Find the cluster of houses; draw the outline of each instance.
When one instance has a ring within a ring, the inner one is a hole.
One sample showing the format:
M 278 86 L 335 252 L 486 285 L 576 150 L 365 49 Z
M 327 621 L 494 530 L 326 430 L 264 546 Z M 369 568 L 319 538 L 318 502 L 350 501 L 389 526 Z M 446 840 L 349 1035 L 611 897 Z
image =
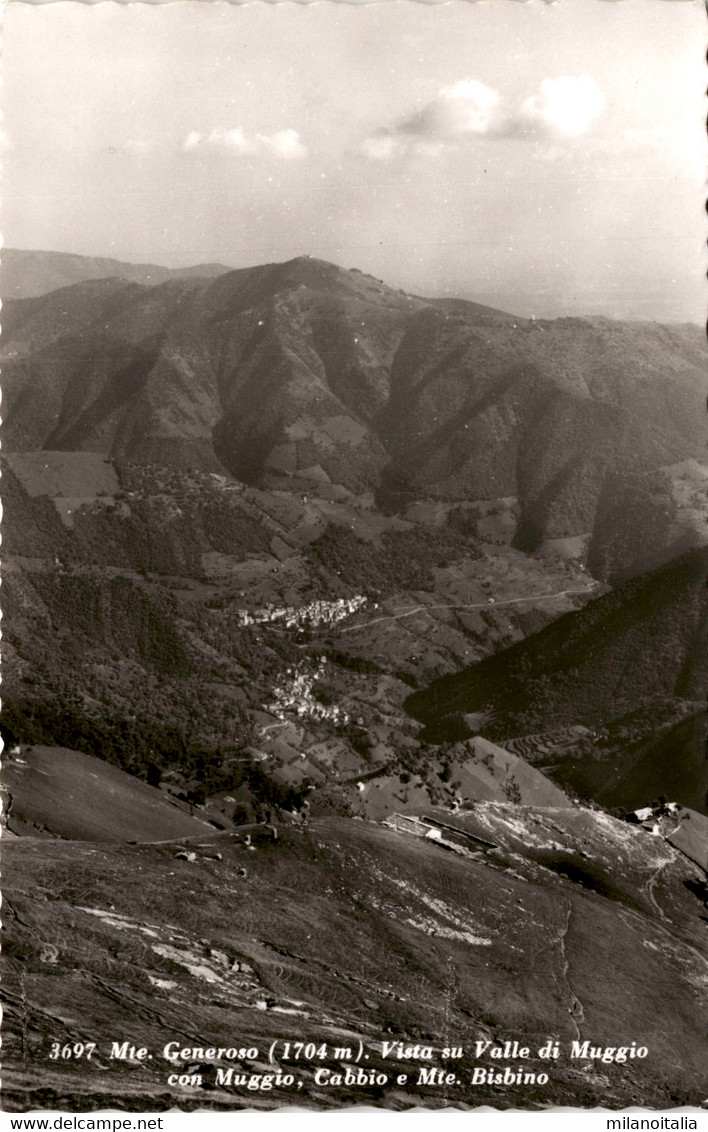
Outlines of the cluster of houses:
M 339 724 L 349 723 L 349 715 L 336 704 L 326 704 L 315 698 L 312 690 L 326 662 L 326 658 L 320 658 L 318 671 L 311 673 L 287 671 L 285 679 L 277 683 L 273 688 L 274 702 L 265 705 L 266 710 L 274 714 L 278 719 L 286 721 L 287 717 L 294 715 L 298 718 L 320 721 L 326 720 Z
M 655 835 L 663 838 L 701 868 L 704 872 L 708 873 L 708 816 L 676 802 L 668 802 L 663 799 L 624 815 L 624 819 Z
M 300 629 L 324 626 L 331 627 L 359 610 L 368 600 L 362 594 L 333 601 L 315 600 L 304 606 L 299 607 L 277 606 L 270 604 L 262 609 L 252 611 L 238 610 L 238 621 L 241 626 L 279 622 L 289 628 Z
M 680 815 L 681 808 L 678 803 L 661 801 L 638 809 L 626 814 L 624 820 L 634 824 L 639 824 L 656 835 L 660 835 L 664 833 L 661 819 L 672 818 L 677 820 Z

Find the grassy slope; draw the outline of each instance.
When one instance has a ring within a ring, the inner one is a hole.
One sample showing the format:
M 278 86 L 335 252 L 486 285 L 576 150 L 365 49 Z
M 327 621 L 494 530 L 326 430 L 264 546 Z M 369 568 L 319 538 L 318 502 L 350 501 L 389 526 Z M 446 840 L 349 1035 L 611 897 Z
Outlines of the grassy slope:
M 5 850 L 6 949 L 5 1105 L 11 1109 L 41 1105 L 130 1108 L 274 1106 L 292 1098 L 292 1089 L 261 1095 L 207 1087 L 195 1091 L 167 1088 L 169 1067 L 159 1056 L 166 1040 L 192 1045 L 251 1043 L 266 1052 L 276 1036 L 355 1046 L 361 1037 L 374 1065 L 392 1074 L 387 1088 L 326 1090 L 313 1084 L 312 1065 L 294 1067 L 303 1084 L 297 1101 L 320 1109 L 364 1100 L 389 1107 L 454 1103 L 533 1107 L 548 1104 L 661 1107 L 697 1102 L 706 1094 L 700 903 L 685 884 L 696 880 L 696 869 L 661 840 L 591 812 L 480 805 L 463 823 L 499 849 L 481 859 L 459 858 L 431 844 L 366 823 L 331 818 L 281 832 L 278 842 L 249 853 L 237 839 L 198 839 L 196 863 L 174 860 L 174 848 L 151 846 L 108 848 L 66 842 L 10 841 Z M 638 1041 L 650 1047 L 648 1060 L 601 1066 L 562 1059 L 551 1067 L 549 1087 L 469 1087 L 474 1040 L 517 1037 L 536 1049 L 552 1033 L 567 1049 L 579 1033 L 607 1046 Z M 452 1065 L 464 1084 L 455 1089 L 395 1085 L 393 1072 L 418 1073 L 411 1063 L 381 1062 L 381 1038 L 429 1042 L 438 1050 L 451 1040 L 467 1048 L 468 1056 Z M 46 1058 L 49 1040 L 74 1041 L 107 1034 L 124 1035 L 153 1049 L 155 1058 L 136 1067 L 107 1059 L 104 1040 L 99 1063 L 53 1063 Z
M 9 830 L 14 833 L 42 834 L 75 840 L 97 842 L 157 841 L 198 835 L 212 831 L 213 827 L 170 802 L 159 790 L 101 760 L 77 751 L 39 746 L 22 752 L 21 759 L 6 756 L 3 769 L 3 786 L 10 795 Z

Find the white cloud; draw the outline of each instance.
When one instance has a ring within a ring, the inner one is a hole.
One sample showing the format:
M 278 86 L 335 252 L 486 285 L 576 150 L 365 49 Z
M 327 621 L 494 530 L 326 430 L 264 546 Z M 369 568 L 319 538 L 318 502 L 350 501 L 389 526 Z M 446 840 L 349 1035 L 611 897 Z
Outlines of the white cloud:
M 406 148 L 402 139 L 391 132 L 382 131 L 365 138 L 361 144 L 361 151 L 363 155 L 371 160 L 385 161 L 392 160 L 402 155 Z
M 403 119 L 392 127 L 378 130 L 364 139 L 361 148 L 363 155 L 373 160 L 387 161 L 410 154 L 425 157 L 438 156 L 447 145 L 459 139 L 488 132 L 493 125 L 499 100 L 498 92 L 475 79 L 464 79 L 444 88 L 421 109 Z
M 407 116 L 392 126 L 378 129 L 363 140 L 360 150 L 370 160 L 388 161 L 407 156 L 438 156 L 446 150 L 484 135 L 494 138 L 520 138 L 541 133 L 550 137 L 577 136 L 586 132 L 601 112 L 605 103 L 605 97 L 592 75 L 544 78 L 538 91 L 512 110 L 505 109 L 499 92 L 474 79 L 464 79 L 443 88 L 421 109 Z
M 213 146 L 229 150 L 243 156 L 254 156 L 265 155 L 285 160 L 301 159 L 307 155 L 307 150 L 296 130 L 289 128 L 269 134 L 258 133 L 248 136 L 241 127 L 229 129 L 218 127 L 206 135 L 193 130 L 187 134 L 182 144 L 184 150 L 193 150 L 200 146 Z
M 182 147 L 186 150 L 190 150 L 198 146 L 202 139 L 203 135 L 195 131 L 190 131 L 183 140 Z
M 301 140 L 298 132 L 291 127 L 268 135 L 255 134 L 255 145 L 268 151 L 278 157 L 286 159 L 298 159 L 306 156 L 307 151 Z
M 464 79 L 448 87 L 442 88 L 438 95 L 419 112 L 401 125 L 400 129 L 409 133 L 443 139 L 461 135 L 486 133 L 494 126 L 495 114 L 500 97 L 497 91 L 474 79 Z
M 606 98 L 594 78 L 587 73 L 577 76 L 564 76 L 543 79 L 538 93 L 526 99 L 521 105 L 521 124 L 525 119 L 532 127 L 538 125 L 560 135 L 577 136 L 586 132 L 604 108 Z

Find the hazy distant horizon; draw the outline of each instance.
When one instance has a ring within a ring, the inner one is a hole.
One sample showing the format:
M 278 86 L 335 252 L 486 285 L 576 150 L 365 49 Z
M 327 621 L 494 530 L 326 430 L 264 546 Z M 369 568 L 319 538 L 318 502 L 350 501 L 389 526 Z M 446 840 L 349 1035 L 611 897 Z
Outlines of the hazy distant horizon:
M 651 300 L 635 300 L 613 296 L 618 309 L 608 314 L 607 303 L 594 305 L 589 298 L 584 308 L 577 300 L 572 307 L 565 305 L 562 300 L 512 292 L 495 292 L 488 290 L 460 290 L 456 295 L 447 290 L 437 293 L 423 289 L 410 292 L 421 298 L 435 299 L 440 298 L 460 299 L 499 309 L 523 318 L 552 319 L 570 317 L 605 317 L 619 320 L 704 325 L 706 316 L 689 317 L 680 312 L 675 318 L 668 314 L 660 318 L 631 309 Z M 286 255 L 282 258 L 250 263 L 227 263 L 222 260 L 200 258 L 182 262 L 169 263 L 136 255 L 92 254 L 68 251 L 63 249 L 6 247 L 0 250 L 0 259 L 3 251 L 81 256 L 86 258 L 107 259 L 139 266 L 149 266 L 180 270 L 212 265 L 222 266 L 228 270 L 243 270 L 278 263 L 286 263 L 301 256 Z M 338 262 L 333 259 L 327 261 L 345 270 L 357 270 L 373 276 L 356 263 Z M 396 287 L 395 283 L 383 277 L 375 276 L 388 286 Z M 310 258 L 323 259 L 327 257 L 312 254 Z M 676 305 L 681 310 L 681 303 Z
M 2 215 L 5 245 L 180 267 L 214 262 L 237 268 L 309 255 L 359 269 L 409 292 L 510 305 L 520 315 L 604 314 L 610 317 L 703 323 L 706 313 L 705 183 L 708 148 L 704 129 L 706 13 L 698 1 L 638 0 L 609 4 L 591 0 L 564 0 L 563 4 L 326 4 L 213 5 L 187 0 L 178 5 L 10 5 L 4 15 L 4 106 L 7 137 Z

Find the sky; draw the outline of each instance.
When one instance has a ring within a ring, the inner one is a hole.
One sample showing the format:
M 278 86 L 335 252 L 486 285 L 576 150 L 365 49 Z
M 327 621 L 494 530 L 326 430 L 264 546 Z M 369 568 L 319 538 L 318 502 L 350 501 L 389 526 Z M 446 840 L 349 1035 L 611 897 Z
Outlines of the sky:
M 9 3 L 5 8 L 3 29 L 5 144 L 1 223 L 5 245 L 182 266 L 215 261 L 238 267 L 311 255 L 373 274 L 394 286 L 425 295 L 458 295 L 537 317 L 577 314 L 703 322 L 706 315 L 705 187 L 707 146 L 704 122 L 706 15 L 700 0 L 490 0 L 429 5 L 402 0 L 367 4 L 225 4 L 184 0 L 177 4 Z

